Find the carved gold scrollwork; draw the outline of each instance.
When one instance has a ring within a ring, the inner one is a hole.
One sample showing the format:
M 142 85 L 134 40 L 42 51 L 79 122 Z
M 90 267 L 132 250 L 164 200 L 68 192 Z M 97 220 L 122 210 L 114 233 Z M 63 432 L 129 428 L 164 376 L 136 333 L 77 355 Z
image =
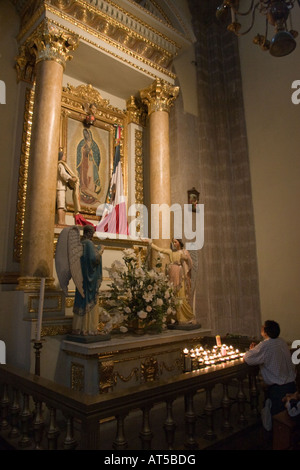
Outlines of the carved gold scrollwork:
M 183 369 L 183 362 L 181 357 L 180 359 L 176 359 L 175 362 L 170 365 L 167 365 L 164 361 L 160 362 L 160 373 L 163 374 L 164 369 L 169 372 L 171 372 L 175 370 L 182 371 Z
M 21 80 L 29 83 L 33 83 L 35 78 L 35 67 L 36 57 L 33 51 L 29 48 L 27 44 L 19 46 L 19 53 L 15 60 L 16 62 L 17 82 L 21 81 Z
M 116 385 L 117 379 L 114 373 L 114 362 L 112 361 L 99 361 L 98 365 L 99 381 L 99 392 L 102 393 L 106 393 Z
M 155 111 L 164 111 L 169 112 L 170 108 L 173 104 L 179 93 L 179 86 L 173 86 L 162 80 L 156 79 L 149 87 L 145 89 L 140 91 L 140 95 L 142 100 L 147 106 L 149 115 Z
M 29 90 L 28 88 L 26 94 L 23 131 L 19 171 L 17 203 L 17 210 L 15 230 L 14 249 L 14 257 L 15 261 L 20 261 L 22 253 L 24 223 L 27 187 L 28 171 L 31 135 L 32 121 L 34 101 L 34 90 Z
M 144 200 L 143 192 L 144 190 L 143 167 L 143 160 L 142 137 L 142 132 L 136 129 L 135 136 L 135 199 L 137 204 L 143 204 Z
M 136 381 L 138 380 L 139 376 L 139 369 L 137 368 L 135 368 L 131 370 L 130 374 L 126 377 L 118 372 L 115 373 L 115 377 L 117 378 L 117 377 L 121 379 L 123 382 L 127 382 L 129 381 L 135 376 Z
M 147 382 L 155 381 L 158 377 L 159 370 L 158 365 L 158 361 L 152 357 L 148 357 L 142 364 L 141 362 L 141 375 L 144 381 Z
M 109 104 L 109 100 L 102 98 L 101 94 L 90 84 L 85 84 L 75 87 L 69 84 L 63 90 L 68 93 L 85 101 L 86 102 L 95 103 L 97 107 L 105 107 L 113 109 L 111 105 Z
M 53 60 L 61 64 L 65 68 L 66 61 L 73 59 L 69 52 L 76 49 L 79 43 L 79 39 L 77 35 L 72 33 L 66 33 L 50 23 L 46 18 L 23 45 L 19 46 L 19 55 L 15 58 L 16 62 L 17 80 L 21 80 L 33 83 L 35 78 L 35 66 L 39 61 L 46 60 Z
M 146 127 L 147 108 L 145 104 L 139 99 L 133 96 L 132 96 L 127 100 L 126 107 L 126 112 L 128 123 L 134 123 L 141 126 Z
M 69 325 L 65 324 L 61 325 L 60 324 L 48 325 L 43 326 L 42 329 L 41 335 L 42 337 L 47 336 L 53 336 L 71 334 L 72 330 L 72 327 L 71 322 Z
M 71 386 L 72 390 L 79 391 L 84 391 L 84 365 L 82 364 L 72 362 L 71 367 Z
M 172 59 L 176 54 L 179 46 L 171 40 L 141 21 L 131 15 L 120 7 L 109 1 L 98 2 L 95 6 L 80 0 L 48 0 L 46 4 L 46 10 L 54 13 L 76 24 L 80 23 L 81 28 L 86 29 L 90 32 L 103 40 L 124 50 L 129 50 L 131 54 L 135 53 L 157 65 L 166 68 L 168 67 Z
M 45 60 L 53 60 L 60 63 L 64 68 L 67 60 L 73 59 L 69 52 L 76 49 L 79 44 L 79 40 L 77 34 L 66 33 L 53 25 L 48 20 L 44 20 L 33 34 L 28 41 L 28 46 L 35 55 L 36 57 L 36 63 Z

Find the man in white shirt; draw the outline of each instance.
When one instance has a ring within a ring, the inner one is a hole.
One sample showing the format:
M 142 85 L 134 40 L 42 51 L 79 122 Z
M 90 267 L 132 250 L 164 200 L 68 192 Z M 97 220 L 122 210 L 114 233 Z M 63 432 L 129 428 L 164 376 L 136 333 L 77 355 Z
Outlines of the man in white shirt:
M 285 341 L 279 337 L 280 333 L 280 327 L 278 323 L 271 320 L 267 320 L 261 330 L 261 334 L 264 339 L 258 345 L 251 344 L 249 349 L 244 356 L 244 361 L 250 365 L 259 365 L 262 378 L 267 387 L 267 398 L 270 398 L 272 404 L 271 409 L 271 414 L 274 415 L 285 409 L 283 399 L 287 393 L 295 393 L 296 389 L 295 376 L 296 378 L 295 368 L 292 362 L 290 349 Z

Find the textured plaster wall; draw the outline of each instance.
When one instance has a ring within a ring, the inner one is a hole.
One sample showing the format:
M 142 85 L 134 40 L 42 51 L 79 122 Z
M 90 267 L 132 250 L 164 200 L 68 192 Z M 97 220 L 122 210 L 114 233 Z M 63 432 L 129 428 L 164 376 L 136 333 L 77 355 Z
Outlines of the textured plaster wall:
M 293 104 L 291 100 L 292 90 L 291 85 L 294 80 L 300 80 L 299 64 L 300 60 L 300 41 L 297 37 L 297 46 L 293 53 L 285 57 L 275 58 L 252 44 L 252 36 L 265 30 L 262 26 L 239 40 L 245 109 L 250 161 L 258 261 L 262 320 L 274 319 L 280 323 L 283 337 L 290 341 L 300 338 L 300 213 L 299 209 L 300 193 L 300 105 Z M 293 29 L 300 31 L 300 9 L 296 3 L 293 12 Z

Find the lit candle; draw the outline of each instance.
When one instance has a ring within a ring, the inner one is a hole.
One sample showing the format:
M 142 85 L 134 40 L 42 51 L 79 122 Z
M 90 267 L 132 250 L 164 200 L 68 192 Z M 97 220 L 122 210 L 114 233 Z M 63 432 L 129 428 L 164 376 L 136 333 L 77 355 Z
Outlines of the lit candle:
M 37 326 L 36 337 L 36 341 L 40 341 L 41 337 L 42 322 L 43 310 L 44 302 L 45 282 L 45 278 L 41 278 L 40 291 L 39 302 L 38 313 Z
M 188 372 L 191 371 L 192 367 L 192 364 L 191 357 L 190 357 L 188 349 L 185 348 L 183 352 L 184 354 L 184 372 Z

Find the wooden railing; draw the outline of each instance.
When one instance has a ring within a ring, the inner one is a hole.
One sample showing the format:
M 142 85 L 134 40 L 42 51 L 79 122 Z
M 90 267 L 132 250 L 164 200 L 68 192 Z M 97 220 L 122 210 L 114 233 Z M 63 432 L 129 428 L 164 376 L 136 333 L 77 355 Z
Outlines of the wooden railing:
M 147 383 L 124 391 L 95 395 L 90 395 L 74 391 L 44 378 L 26 372 L 7 365 L 0 365 L 0 386 L 1 396 L 0 437 L 5 445 L 15 449 L 43 449 L 47 450 L 64 449 L 107 449 L 124 450 L 130 448 L 125 430 L 125 420 L 130 418 L 132 412 L 140 412 L 141 429 L 135 424 L 133 428 L 140 441 L 140 449 L 152 449 L 154 433 L 151 427 L 152 412 L 160 406 L 159 414 L 163 419 L 160 434 L 158 449 L 173 450 L 176 445 L 176 432 L 184 432 L 184 437 L 181 441 L 183 449 L 198 449 L 200 439 L 215 440 L 214 418 L 217 409 L 221 410 L 222 429 L 231 429 L 230 413 L 234 403 L 239 426 L 246 426 L 247 414 L 256 417 L 258 413 L 259 394 L 257 382 L 258 368 L 246 365 L 240 358 L 226 365 L 218 365 L 195 371 L 181 374 L 168 380 Z M 103 440 L 108 420 L 115 427 L 113 441 L 107 445 Z M 213 404 L 212 395 L 216 388 L 222 391 L 217 406 Z M 183 404 L 183 415 L 174 412 L 176 403 L 181 399 Z M 199 415 L 206 426 L 203 435 L 198 434 Z M 195 404 L 199 395 L 204 398 L 203 409 L 199 410 Z M 234 397 L 229 397 L 229 387 Z

